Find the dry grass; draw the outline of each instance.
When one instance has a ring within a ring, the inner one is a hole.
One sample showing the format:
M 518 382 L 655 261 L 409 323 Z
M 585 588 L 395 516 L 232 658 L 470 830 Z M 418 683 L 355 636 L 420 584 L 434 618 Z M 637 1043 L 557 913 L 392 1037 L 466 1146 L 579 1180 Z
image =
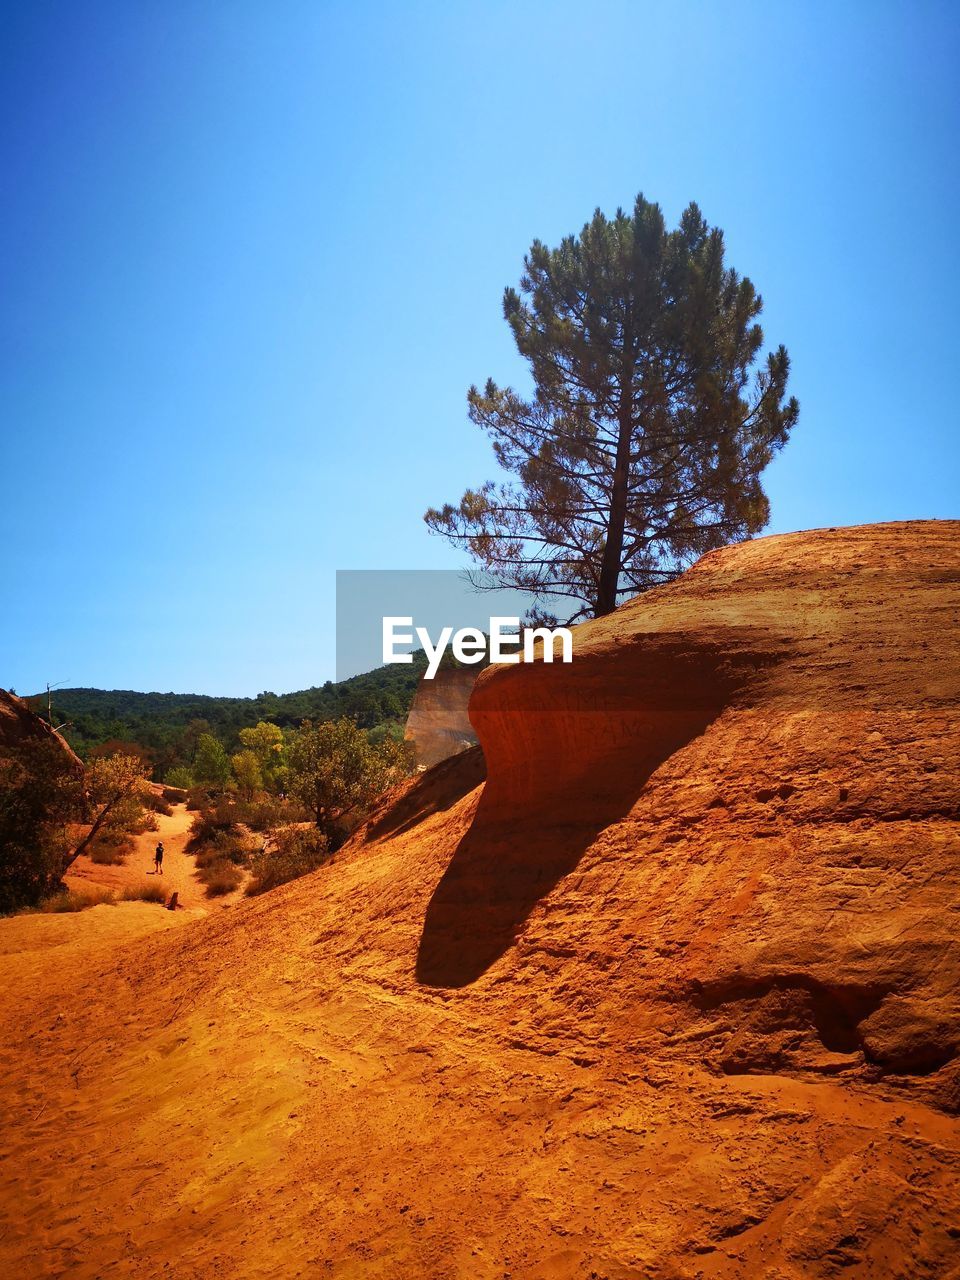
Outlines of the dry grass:
M 96 840 L 88 850 L 88 855 L 94 864 L 115 866 L 124 864 L 127 856 L 134 848 L 133 842 L 125 833 L 107 832 L 105 836 Z
M 198 869 L 198 874 L 205 884 L 207 897 L 217 897 L 226 895 L 238 888 L 243 879 L 243 871 L 229 860 L 214 861 L 202 869 Z
M 23 908 L 18 914 L 56 914 L 77 912 L 99 905 L 115 905 L 119 902 L 140 901 L 165 905 L 168 899 L 168 890 L 162 884 L 145 883 L 126 887 L 119 894 L 107 888 L 92 886 L 89 890 L 64 889 L 50 896 L 34 907 Z
M 144 807 L 154 813 L 169 816 L 173 814 L 173 808 L 165 792 L 160 793 L 149 790 L 143 797 L 143 801 Z
M 142 901 L 151 903 L 166 904 L 168 897 L 167 889 L 161 884 L 155 883 L 146 883 L 139 885 L 129 886 L 124 889 L 120 896 L 120 901 Z
M 117 900 L 112 891 L 105 889 L 92 889 L 86 893 L 71 889 L 65 889 L 45 899 L 36 906 L 24 908 L 17 914 L 56 914 L 77 912 L 99 905 L 115 905 Z

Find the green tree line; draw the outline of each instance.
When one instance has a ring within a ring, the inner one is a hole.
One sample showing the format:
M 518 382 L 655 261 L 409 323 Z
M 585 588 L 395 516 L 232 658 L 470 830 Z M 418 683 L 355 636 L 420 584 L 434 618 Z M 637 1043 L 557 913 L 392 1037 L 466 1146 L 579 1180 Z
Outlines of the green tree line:
M 427 660 L 421 652 L 414 655 L 414 663 L 388 666 L 341 681 L 287 694 L 263 692 L 252 698 L 217 697 L 202 695 L 79 688 L 55 691 L 53 710 L 55 724 L 68 723 L 62 733 L 82 758 L 137 747 L 157 780 L 163 780 L 176 767 L 192 768 L 201 736 L 206 734 L 220 741 L 228 758 L 243 749 L 241 732 L 264 722 L 285 730 L 296 728 L 304 721 L 321 722 L 349 718 L 361 729 L 395 730 L 404 723 Z M 35 711 L 46 717 L 46 698 L 27 699 Z

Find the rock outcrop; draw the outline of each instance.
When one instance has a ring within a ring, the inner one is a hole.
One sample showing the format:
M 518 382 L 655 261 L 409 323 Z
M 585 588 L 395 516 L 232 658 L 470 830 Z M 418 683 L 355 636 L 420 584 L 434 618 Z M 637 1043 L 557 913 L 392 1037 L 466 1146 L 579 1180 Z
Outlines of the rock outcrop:
M 31 710 L 23 699 L 0 688 L 0 754 L 6 749 L 17 749 L 27 742 L 53 742 L 63 752 L 65 757 L 76 770 L 82 770 L 82 763 L 64 738 L 41 717 Z
M 577 630 L 573 664 L 493 668 L 479 678 L 469 711 L 483 748 L 464 752 L 411 781 L 316 874 L 207 920 L 154 935 L 91 967 L 22 951 L 34 983 L 29 1003 L 0 983 L 0 1072 L 18 1085 L 0 1099 L 2 1130 L 15 1144 L 0 1175 L 6 1212 L 0 1259 L 12 1274 L 159 1274 L 167 1264 L 182 1278 L 305 1274 L 479 1280 L 947 1280 L 960 1278 L 960 844 L 960 653 L 960 523 L 925 521 L 766 538 L 709 555 L 680 580 Z
M 531 946 L 547 921 L 527 922 L 544 889 L 577 868 L 578 894 L 566 922 L 581 946 L 618 957 L 616 983 L 604 985 L 606 1000 L 642 994 L 665 1001 L 690 1024 L 704 1058 L 726 1069 L 844 1070 L 869 1079 L 913 1065 L 923 1076 L 908 1082 L 926 1094 L 952 1096 L 952 1076 L 930 1077 L 956 1054 L 960 973 L 956 919 L 943 904 L 958 882 L 957 820 L 960 815 L 960 586 L 960 525 L 934 523 L 825 531 L 767 539 L 711 554 L 676 583 L 577 630 L 573 664 L 490 668 L 479 679 L 470 711 L 488 762 L 488 778 L 466 846 L 457 851 L 431 904 L 419 960 L 422 979 L 457 985 L 476 979 L 521 931 Z M 612 901 L 601 885 L 615 865 L 617 892 Z M 466 927 L 480 912 L 490 921 L 487 930 Z
M 421 678 L 408 715 L 405 730 L 405 738 L 413 743 L 417 764 L 427 768 L 474 745 L 477 739 L 468 714 L 468 706 L 477 675 L 477 668 L 449 666 L 439 668 L 433 679 Z

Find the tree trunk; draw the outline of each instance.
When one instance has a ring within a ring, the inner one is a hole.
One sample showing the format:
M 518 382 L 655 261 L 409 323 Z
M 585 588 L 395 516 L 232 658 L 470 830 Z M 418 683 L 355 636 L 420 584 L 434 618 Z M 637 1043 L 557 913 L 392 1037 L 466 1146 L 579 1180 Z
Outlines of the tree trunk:
M 130 787 L 124 789 L 110 800 L 106 804 L 91 826 L 89 831 L 72 852 L 65 857 L 62 863 L 60 872 L 61 878 L 73 863 L 90 845 L 119 801 L 127 794 Z
M 632 430 L 632 399 L 629 386 L 625 386 L 621 396 L 617 450 L 612 484 L 607 533 L 604 546 L 598 592 L 594 614 L 598 617 L 608 614 L 616 608 L 623 549 L 623 544 L 628 495 L 630 449 Z

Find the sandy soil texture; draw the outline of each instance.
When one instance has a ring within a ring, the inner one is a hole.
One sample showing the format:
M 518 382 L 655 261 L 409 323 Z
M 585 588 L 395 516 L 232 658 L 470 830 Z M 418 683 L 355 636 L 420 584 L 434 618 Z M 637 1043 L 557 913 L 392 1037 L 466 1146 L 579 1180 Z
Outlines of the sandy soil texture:
M 767 538 L 709 556 L 679 581 L 577 631 L 574 664 L 503 669 L 481 676 L 470 706 L 479 748 L 407 783 L 321 871 L 262 897 L 197 918 L 157 910 L 147 933 L 145 905 L 1 922 L 0 1272 L 14 1276 L 498 1280 L 956 1280 L 960 1275 L 960 660 L 960 524 L 927 522 Z

